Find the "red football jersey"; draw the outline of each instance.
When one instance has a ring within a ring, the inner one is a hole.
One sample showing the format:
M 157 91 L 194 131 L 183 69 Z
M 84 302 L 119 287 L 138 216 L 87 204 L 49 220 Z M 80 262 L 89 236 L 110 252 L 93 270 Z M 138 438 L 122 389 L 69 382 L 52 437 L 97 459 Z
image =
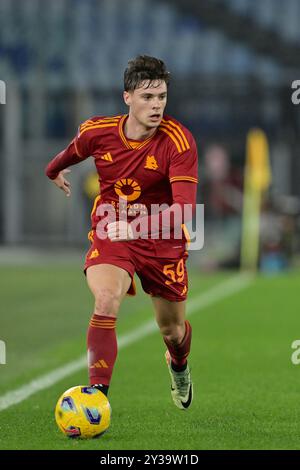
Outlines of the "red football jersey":
M 129 115 L 122 115 L 109 117 L 101 116 L 94 117 L 84 122 L 79 128 L 77 135 L 67 148 L 55 157 L 47 166 L 46 173 L 49 178 L 55 179 L 60 171 L 71 165 L 79 163 L 90 156 L 94 158 L 95 164 L 99 177 L 100 193 L 95 201 L 92 212 L 92 230 L 96 229 L 97 223 L 102 219 L 97 215 L 99 204 L 109 204 L 114 207 L 116 218 L 124 217 L 124 212 L 130 221 L 138 216 L 151 215 L 150 227 L 157 226 L 161 230 L 163 226 L 160 216 L 163 212 L 163 208 L 159 210 L 158 216 L 153 216 L 151 209 L 151 204 L 166 204 L 171 207 L 174 203 L 195 205 L 198 165 L 197 148 L 192 134 L 180 123 L 172 117 L 165 115 L 153 136 L 143 141 L 136 141 L 128 140 L 124 133 L 124 124 Z M 153 246 L 154 239 L 145 244 L 142 240 L 134 240 L 135 247 Z M 185 237 L 181 235 L 176 247 L 184 247 Z M 167 244 L 162 244 L 162 249 L 167 256 Z M 171 221 L 170 239 L 174 239 Z M 156 248 L 160 245 L 155 242 Z
M 98 174 L 102 197 L 97 199 L 93 211 L 94 215 L 98 205 L 104 203 L 114 204 L 117 214 L 119 198 L 127 202 L 128 219 L 137 215 L 144 215 L 144 207 L 146 207 L 150 216 L 150 204 L 164 204 L 172 205 L 172 197 L 171 182 L 184 181 L 197 183 L 198 164 L 197 159 L 197 148 L 192 134 L 181 124 L 173 118 L 165 115 L 155 134 L 147 140 L 141 142 L 128 140 L 124 133 L 124 123 L 129 115 L 110 117 L 93 117 L 82 124 L 74 141 L 76 152 L 81 159 L 93 156 Z

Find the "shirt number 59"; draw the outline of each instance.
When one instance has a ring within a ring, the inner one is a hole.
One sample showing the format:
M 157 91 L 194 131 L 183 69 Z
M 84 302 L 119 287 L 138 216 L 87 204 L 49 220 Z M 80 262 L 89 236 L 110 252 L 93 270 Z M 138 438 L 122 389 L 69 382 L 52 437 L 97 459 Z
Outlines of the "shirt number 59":
M 163 267 L 163 271 L 164 275 L 169 279 L 165 281 L 165 285 L 170 285 L 178 282 L 179 283 L 183 281 L 185 273 L 184 268 L 184 260 L 180 259 L 176 266 L 176 263 L 168 264 Z

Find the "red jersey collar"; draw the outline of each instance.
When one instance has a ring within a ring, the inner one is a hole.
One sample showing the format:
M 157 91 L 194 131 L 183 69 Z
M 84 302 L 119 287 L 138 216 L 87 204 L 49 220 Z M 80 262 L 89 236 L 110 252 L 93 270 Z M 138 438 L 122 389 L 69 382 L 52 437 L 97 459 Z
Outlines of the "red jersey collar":
M 126 115 L 123 115 L 119 122 L 118 130 L 119 132 L 120 137 L 122 141 L 127 148 L 132 150 L 136 150 L 140 149 L 145 146 L 153 139 L 157 132 L 157 129 L 156 131 L 152 136 L 145 140 L 140 142 L 141 143 L 134 147 L 131 146 L 130 141 L 134 139 L 127 139 L 124 132 L 124 128 L 125 122 L 128 118 L 128 114 L 124 114 Z

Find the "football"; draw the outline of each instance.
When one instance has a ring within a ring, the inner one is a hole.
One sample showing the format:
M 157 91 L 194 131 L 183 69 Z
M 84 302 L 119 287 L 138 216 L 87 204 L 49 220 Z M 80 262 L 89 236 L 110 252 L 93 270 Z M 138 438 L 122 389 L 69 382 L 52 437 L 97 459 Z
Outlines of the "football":
M 110 404 L 107 398 L 102 392 L 95 388 L 88 386 L 76 386 L 67 390 L 60 396 L 55 409 L 55 418 L 58 426 L 62 433 L 71 438 L 80 438 L 84 439 L 89 438 L 98 437 L 104 433 L 108 428 L 110 424 L 111 412 Z

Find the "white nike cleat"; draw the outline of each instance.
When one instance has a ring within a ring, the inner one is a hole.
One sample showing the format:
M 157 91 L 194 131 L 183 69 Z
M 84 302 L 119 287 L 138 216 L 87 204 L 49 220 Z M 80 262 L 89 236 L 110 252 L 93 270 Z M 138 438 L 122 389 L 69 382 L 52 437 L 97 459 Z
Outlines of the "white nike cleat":
M 174 371 L 171 365 L 171 358 L 168 350 L 167 349 L 165 356 L 167 364 L 171 378 L 171 392 L 172 398 L 176 406 L 182 410 L 186 410 L 190 405 L 192 401 L 193 397 L 193 385 L 191 380 L 191 376 L 189 366 L 182 372 L 178 372 Z

